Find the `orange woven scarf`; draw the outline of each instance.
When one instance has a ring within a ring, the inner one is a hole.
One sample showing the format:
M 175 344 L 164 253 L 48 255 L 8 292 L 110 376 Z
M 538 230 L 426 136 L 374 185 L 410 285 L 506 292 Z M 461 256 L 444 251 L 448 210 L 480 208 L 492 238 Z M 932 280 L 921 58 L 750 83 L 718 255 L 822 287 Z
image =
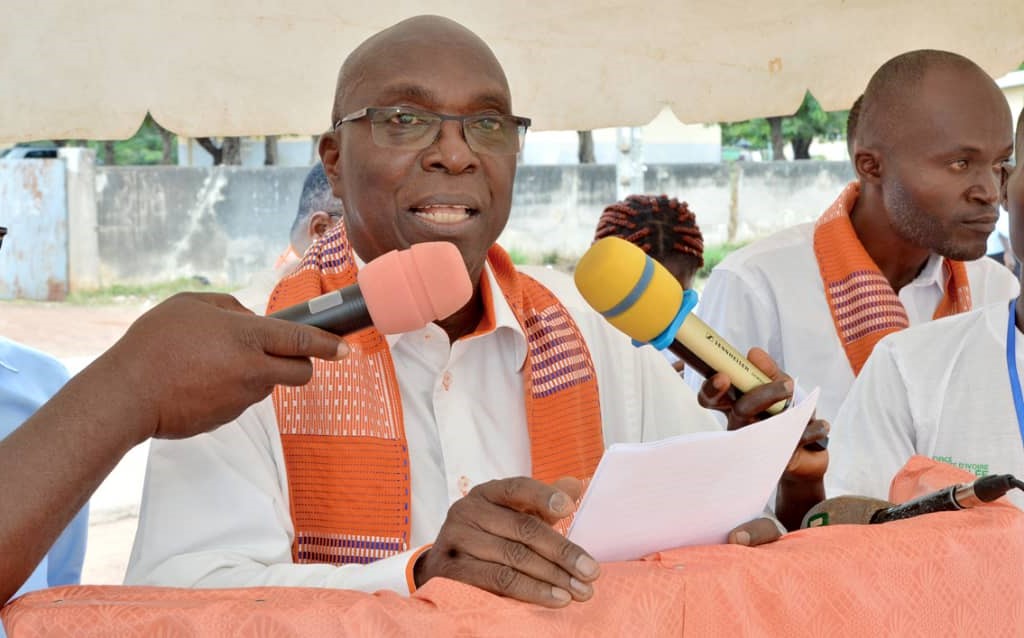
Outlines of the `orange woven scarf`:
M 813 245 L 835 327 L 855 375 L 859 372 L 878 341 L 888 334 L 909 327 L 909 320 L 904 307 L 889 282 L 863 247 L 851 223 L 850 214 L 860 193 L 859 182 L 851 182 L 835 201 L 816 222 Z M 971 310 L 971 296 L 966 268 L 963 262 L 943 259 L 946 282 L 945 293 L 933 316 L 938 318 Z
M 380 333 L 371 328 L 346 336 L 352 353 L 339 363 L 314 360 L 313 380 L 301 388 L 276 386 L 273 396 L 287 471 L 291 514 L 295 529 L 294 562 L 367 563 L 410 549 L 410 472 L 399 389 L 388 344 Z M 527 336 L 528 348 L 523 370 L 533 478 L 549 483 L 565 475 L 587 480 L 591 477 L 604 450 L 596 375 L 588 349 L 574 321 L 552 293 L 535 281 L 517 272 L 507 254 L 495 245 L 488 254 L 488 262 L 504 296 Z M 308 250 L 296 272 L 280 282 L 269 299 L 268 313 L 356 282 L 357 267 L 341 223 Z M 481 282 L 484 304 L 492 303 L 486 279 Z

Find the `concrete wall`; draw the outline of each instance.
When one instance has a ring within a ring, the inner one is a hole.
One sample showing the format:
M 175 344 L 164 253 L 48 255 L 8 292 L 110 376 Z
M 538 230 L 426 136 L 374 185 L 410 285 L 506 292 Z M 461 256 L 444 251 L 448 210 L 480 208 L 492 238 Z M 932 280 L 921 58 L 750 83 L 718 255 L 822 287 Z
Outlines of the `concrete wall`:
M 841 190 L 854 176 L 852 166 L 847 162 L 808 161 L 804 162 L 763 162 L 697 166 L 671 165 L 649 166 L 645 175 L 645 189 L 652 193 L 664 193 L 687 201 L 696 215 L 707 245 L 725 242 L 728 238 L 730 210 L 734 208 L 737 222 L 733 239 L 747 240 L 766 235 L 785 227 L 816 219 L 836 198 Z
M 287 245 L 288 235 L 307 168 L 173 167 L 97 168 L 96 185 L 99 251 L 101 256 L 101 278 L 104 284 L 160 281 L 201 275 L 217 283 L 244 283 L 252 273 L 272 264 L 274 259 Z
M 59 150 L 59 157 L 63 159 L 66 171 L 65 175 L 68 224 L 67 260 L 70 292 L 93 290 L 101 287 L 97 210 L 95 191 L 95 152 L 89 149 L 65 147 Z
M 749 240 L 794 224 L 816 219 L 853 177 L 852 167 L 846 162 L 767 162 L 763 163 L 647 165 L 644 176 L 645 192 L 673 196 L 687 202 L 696 215 L 707 245 L 733 240 Z M 555 252 L 568 257 L 580 255 L 589 247 L 598 218 L 606 205 L 615 201 L 615 173 L 613 165 L 568 166 L 520 167 L 515 190 L 512 218 L 500 241 L 507 248 L 535 258 Z M 730 238 L 730 210 L 735 210 L 736 227 Z
M 244 285 L 251 274 L 270 265 L 285 246 L 307 168 L 181 167 L 96 168 L 97 239 L 102 283 L 143 283 L 199 275 L 221 284 Z M 764 163 L 649 165 L 645 173 L 645 192 L 667 194 L 690 202 L 709 244 L 721 243 L 729 237 L 730 209 L 736 214 L 735 239 L 750 239 L 796 223 L 816 219 L 853 175 L 846 162 L 780 162 Z M 563 166 L 522 166 L 518 169 L 512 216 L 500 243 L 518 255 L 537 260 L 553 253 L 569 258 L 581 255 L 589 245 L 602 208 L 616 200 L 614 165 Z

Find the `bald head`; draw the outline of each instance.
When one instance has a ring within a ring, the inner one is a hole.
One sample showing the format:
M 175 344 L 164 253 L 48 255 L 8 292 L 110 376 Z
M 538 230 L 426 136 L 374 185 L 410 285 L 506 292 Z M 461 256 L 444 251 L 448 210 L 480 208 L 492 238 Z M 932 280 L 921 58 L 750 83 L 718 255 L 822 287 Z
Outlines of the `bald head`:
M 406 19 L 372 36 L 359 45 L 345 60 L 339 72 L 332 112 L 332 123 L 335 123 L 348 113 L 368 105 L 351 103 L 351 96 L 359 94 L 359 89 L 368 82 L 379 83 L 382 77 L 388 77 L 387 71 L 396 63 L 409 56 L 425 55 L 429 58 L 431 54 L 441 48 L 451 51 L 457 51 L 460 56 L 468 56 L 487 65 L 500 80 L 507 95 L 508 86 L 503 69 L 488 45 L 477 35 L 457 22 L 440 16 L 426 15 Z
M 854 156 L 854 145 L 864 95 L 860 94 L 852 105 L 848 113 L 847 122 L 847 145 L 849 154 L 852 160 Z
M 863 95 L 854 137 L 859 145 L 883 149 L 891 147 L 898 138 L 902 128 L 917 118 L 922 110 L 937 107 L 942 108 L 943 104 L 930 103 L 922 94 L 923 87 L 941 84 L 950 90 L 938 90 L 942 102 L 955 99 L 1004 100 L 998 87 L 992 78 L 974 62 L 960 55 L 945 51 L 924 49 L 908 52 L 895 57 L 883 64 L 872 76 Z

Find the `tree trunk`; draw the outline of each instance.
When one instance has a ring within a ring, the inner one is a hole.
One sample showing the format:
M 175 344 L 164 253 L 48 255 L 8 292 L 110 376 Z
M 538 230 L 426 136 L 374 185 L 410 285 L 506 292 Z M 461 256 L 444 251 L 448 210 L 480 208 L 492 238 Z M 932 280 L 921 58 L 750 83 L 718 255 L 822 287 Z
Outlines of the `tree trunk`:
M 772 159 L 775 161 L 781 161 L 785 159 L 784 151 L 785 141 L 782 134 L 782 117 L 767 117 L 770 128 L 770 135 L 773 155 Z
M 274 135 L 267 135 L 265 138 L 265 154 L 264 165 L 269 166 L 277 165 L 278 159 L 278 136 Z
M 738 203 L 739 185 L 742 175 L 742 168 L 743 162 L 732 162 L 729 167 L 729 205 L 727 229 L 727 242 L 731 243 L 735 242 L 738 228 L 739 217 L 738 212 Z
M 810 159 L 809 148 L 814 138 L 806 138 L 794 137 L 791 141 L 795 161 L 796 160 L 805 160 Z
M 222 163 L 225 165 L 242 165 L 241 150 L 241 137 L 225 137 L 222 144 Z
M 210 137 L 200 137 L 195 139 L 198 144 L 211 155 L 213 161 L 213 165 L 221 165 L 223 157 L 222 148 L 215 145 Z
M 176 164 L 176 152 L 177 138 L 172 132 L 162 127 L 154 121 L 154 123 L 161 137 L 162 145 L 162 150 L 161 165 L 171 165 Z
M 578 131 L 578 160 L 580 164 L 592 164 L 596 161 L 595 157 L 593 135 L 592 131 L 588 130 Z
M 101 157 L 103 165 L 108 166 L 114 166 L 116 162 L 115 153 L 115 141 L 104 141 L 102 144 L 102 155 Z

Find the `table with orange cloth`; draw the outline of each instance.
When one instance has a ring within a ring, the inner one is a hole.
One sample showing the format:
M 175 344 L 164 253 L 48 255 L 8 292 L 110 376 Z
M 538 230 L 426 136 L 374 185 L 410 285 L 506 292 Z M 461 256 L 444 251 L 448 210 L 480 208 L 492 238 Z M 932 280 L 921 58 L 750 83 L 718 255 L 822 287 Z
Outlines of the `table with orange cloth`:
M 373 594 L 342 590 L 273 587 L 218 590 L 99 586 L 62 587 L 31 593 L 7 605 L 0 613 L 10 638 L 42 636 L 460 636 L 789 636 L 1024 636 L 1024 513 L 1009 504 L 997 503 L 965 511 L 941 513 L 874 526 L 841 525 L 797 531 L 770 545 L 754 548 L 724 545 L 682 548 L 653 555 L 642 561 L 605 564 L 593 600 L 556 611 L 499 597 L 453 581 L 435 578 L 408 599 L 389 592 Z M 892 500 L 899 501 L 971 478 L 971 474 L 916 456 L 893 481 Z

